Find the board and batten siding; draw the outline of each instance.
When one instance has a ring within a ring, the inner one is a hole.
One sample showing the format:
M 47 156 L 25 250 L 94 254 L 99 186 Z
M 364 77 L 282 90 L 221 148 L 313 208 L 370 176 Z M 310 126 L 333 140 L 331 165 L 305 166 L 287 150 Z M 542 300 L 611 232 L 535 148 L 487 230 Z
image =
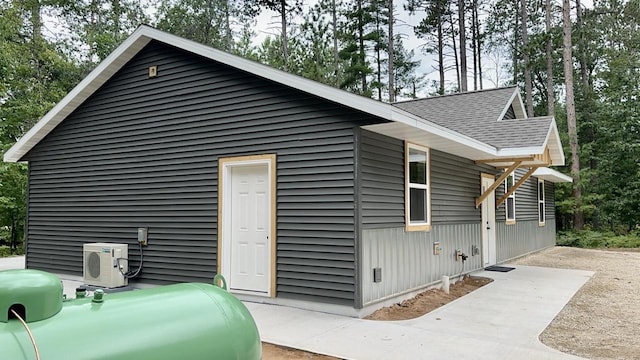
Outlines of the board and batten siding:
M 462 271 L 462 263 L 455 261 L 454 253 L 457 248 L 470 255 L 472 246 L 481 247 L 481 210 L 475 207 L 475 198 L 480 195 L 481 172 L 495 173 L 495 168 L 483 165 L 477 165 L 473 161 L 432 149 L 430 151 L 430 167 L 432 218 L 432 231 L 405 232 L 404 211 L 404 141 L 361 129 L 360 144 L 361 161 L 362 247 L 362 294 L 364 307 L 418 289 L 423 288 L 440 280 L 443 275 L 456 275 Z M 479 269 L 481 265 L 481 256 L 470 256 L 463 270 Z M 382 268 L 382 282 L 373 283 L 373 268 Z M 439 256 L 433 253 L 434 242 L 439 242 L 442 250 Z
M 147 46 L 23 158 L 29 161 L 29 195 L 27 267 L 61 273 L 82 274 L 82 244 L 93 242 L 129 243 L 131 266 L 138 266 L 137 227 L 148 227 L 149 244 L 144 250 L 144 265 L 140 281 L 160 284 L 189 281 L 211 281 L 217 266 L 218 158 L 258 154 L 277 154 L 277 297 L 353 305 L 355 294 L 354 132 L 359 126 L 374 121 L 365 115 L 237 70 L 152 41 Z M 158 77 L 148 78 L 148 66 L 157 66 Z
M 363 254 L 362 259 L 363 305 L 368 305 L 409 292 L 421 289 L 440 281 L 443 275 L 454 276 L 481 268 L 482 262 L 480 255 L 473 256 L 471 252 L 472 246 L 481 247 L 481 226 L 479 222 L 475 224 L 456 224 L 434 225 L 431 231 L 404 232 L 404 228 L 363 229 Z M 463 266 L 462 262 L 456 262 L 454 257 L 455 249 L 459 249 L 470 256 Z M 373 282 L 373 269 L 378 267 L 382 269 L 382 281 L 377 283 Z M 434 242 L 440 242 L 442 249 L 440 255 L 433 255 Z
M 538 221 L 525 220 L 527 221 L 518 221 L 514 224 L 508 225 L 504 222 L 500 222 L 496 223 L 496 254 L 497 262 L 504 262 L 517 257 L 555 245 L 555 232 L 556 230 L 555 221 L 547 221 L 545 226 L 539 226 Z

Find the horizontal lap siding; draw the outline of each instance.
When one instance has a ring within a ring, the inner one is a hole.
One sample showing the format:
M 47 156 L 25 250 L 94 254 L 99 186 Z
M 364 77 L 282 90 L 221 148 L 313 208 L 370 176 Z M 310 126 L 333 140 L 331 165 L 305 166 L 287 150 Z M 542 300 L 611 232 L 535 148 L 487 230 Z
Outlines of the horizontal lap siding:
M 481 173 L 495 173 L 492 167 L 476 165 L 473 161 L 432 149 L 430 153 L 431 163 L 431 189 L 432 221 L 433 225 L 447 224 L 481 223 L 481 209 L 475 207 L 475 200 L 480 194 L 480 183 Z
M 538 220 L 538 187 L 538 178 L 531 176 L 515 191 L 516 211 L 516 221 L 524 220 L 522 221 Z M 506 222 L 505 208 L 506 200 L 496 209 L 496 220 L 500 222 Z M 504 180 L 496 190 L 496 201 L 501 198 L 504 193 Z M 517 182 L 525 175 L 528 169 L 516 169 L 515 180 Z M 545 191 L 549 190 L 548 189 L 547 185 L 545 185 Z M 551 195 L 553 196 L 553 191 L 551 191 Z M 546 198 L 549 198 L 548 193 Z
M 362 183 L 361 187 L 362 197 L 362 217 L 363 229 L 394 227 L 404 226 L 404 194 L 405 190 L 404 177 L 404 144 L 401 140 L 364 130 L 361 131 L 361 163 Z
M 516 221 L 527 220 L 538 220 L 538 178 L 531 176 L 516 190 Z M 516 172 L 516 182 L 526 174 L 527 169 L 518 169 Z
M 277 296 L 353 305 L 355 281 L 354 273 L 354 126 L 371 121 L 361 114 L 327 103 L 316 98 L 156 43 L 152 43 L 64 121 L 25 157 L 30 163 L 30 180 L 27 267 L 59 272 L 80 274 L 82 270 L 82 244 L 89 242 L 122 242 L 130 244 L 132 265 L 137 265 L 136 231 L 138 227 L 149 227 L 149 244 L 144 253 L 145 264 L 141 280 L 152 283 L 211 280 L 217 264 L 218 158 L 253 154 L 276 153 L 277 160 Z M 158 77 L 149 79 L 147 67 L 158 65 Z
M 553 183 L 549 181 L 545 181 L 545 203 L 546 215 L 546 219 L 551 220 L 555 219 L 555 188 Z
M 404 186 L 404 141 L 363 130 L 361 140 L 362 176 L 362 205 L 363 229 L 369 229 L 404 226 L 404 205 L 405 201 Z M 439 151 L 431 149 L 430 160 L 432 220 L 433 224 L 448 224 L 479 223 L 481 216 L 480 209 L 475 207 L 475 198 L 479 196 L 481 172 L 494 173 L 494 168 L 477 165 L 473 161 Z

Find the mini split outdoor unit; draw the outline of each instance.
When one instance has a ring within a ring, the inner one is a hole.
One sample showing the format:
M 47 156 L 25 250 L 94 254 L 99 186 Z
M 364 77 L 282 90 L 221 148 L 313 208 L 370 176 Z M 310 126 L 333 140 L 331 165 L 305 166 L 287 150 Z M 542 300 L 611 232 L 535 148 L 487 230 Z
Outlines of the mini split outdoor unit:
M 124 275 L 128 270 L 128 244 L 98 243 L 88 243 L 83 245 L 83 280 L 86 285 L 99 287 L 110 288 L 125 286 L 128 282 Z

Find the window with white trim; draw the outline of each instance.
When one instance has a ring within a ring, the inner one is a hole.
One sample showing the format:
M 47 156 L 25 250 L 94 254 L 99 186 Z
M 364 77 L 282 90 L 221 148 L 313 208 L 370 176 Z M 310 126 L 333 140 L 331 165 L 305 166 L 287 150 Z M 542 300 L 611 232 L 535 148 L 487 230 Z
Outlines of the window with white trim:
M 509 224 L 509 222 L 515 222 L 516 218 L 515 211 L 515 191 L 508 196 L 505 202 L 505 208 L 506 220 Z M 514 186 L 515 182 L 515 172 L 510 173 L 505 180 L 504 188 L 505 194 Z
M 406 184 L 405 203 L 406 229 L 410 231 L 425 230 L 430 230 L 430 190 L 429 149 L 424 147 L 408 143 L 406 143 L 405 150 L 405 186 Z
M 542 225 L 541 226 L 545 225 L 545 220 L 546 216 L 545 211 L 545 197 L 544 180 L 542 179 L 538 179 L 538 203 L 539 225 Z

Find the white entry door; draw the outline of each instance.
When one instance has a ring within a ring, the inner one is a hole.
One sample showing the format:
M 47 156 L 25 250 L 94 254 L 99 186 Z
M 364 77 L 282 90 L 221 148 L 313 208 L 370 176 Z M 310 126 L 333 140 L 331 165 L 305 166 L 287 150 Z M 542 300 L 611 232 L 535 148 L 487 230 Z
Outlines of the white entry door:
M 496 234 L 495 211 L 495 193 L 493 192 L 485 198 L 481 205 L 482 219 L 482 240 L 483 262 L 484 267 L 496 264 Z M 482 194 L 495 182 L 494 175 L 482 174 L 481 183 Z
M 234 166 L 230 168 L 231 201 L 225 210 L 230 210 L 231 217 L 229 223 L 230 229 L 229 284 L 230 290 L 237 290 L 245 292 L 268 294 L 270 283 L 270 225 L 271 221 L 270 204 L 270 181 L 268 164 Z

